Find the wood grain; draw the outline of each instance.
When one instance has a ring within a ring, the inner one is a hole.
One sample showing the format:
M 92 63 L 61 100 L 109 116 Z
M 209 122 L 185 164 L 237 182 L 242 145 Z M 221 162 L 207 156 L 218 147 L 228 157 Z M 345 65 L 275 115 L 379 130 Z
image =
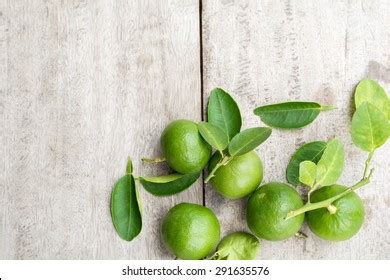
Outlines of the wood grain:
M 265 164 L 265 181 L 285 181 L 285 170 L 290 156 L 302 143 L 318 139 L 329 139 L 337 135 L 345 145 L 347 161 L 341 182 L 348 185 L 360 180 L 366 155 L 352 145 L 350 134 L 351 115 L 353 111 L 352 94 L 357 82 L 364 77 L 376 78 L 390 92 L 389 70 L 390 66 L 390 2 L 385 0 L 373 1 L 318 1 L 270 0 L 264 1 L 204 0 L 202 12 L 204 101 L 205 105 L 211 88 L 219 86 L 231 92 L 239 104 L 243 113 L 244 127 L 258 126 L 262 123 L 252 112 L 256 106 L 289 100 L 312 100 L 337 106 L 337 110 L 321 114 L 315 123 L 304 129 L 293 131 L 274 130 L 272 136 L 258 151 Z M 366 219 L 362 230 L 351 240 L 338 243 L 325 242 L 314 236 L 306 227 L 302 230 L 310 236 L 305 240 L 293 238 L 283 242 L 263 242 L 260 259 L 373 259 L 390 258 L 390 220 L 389 203 L 390 191 L 389 187 L 390 143 L 378 150 L 374 160 L 376 170 L 372 184 L 359 192 L 364 201 L 366 209 Z M 248 230 L 243 212 L 245 201 L 231 201 L 224 199 L 207 186 L 206 191 L 206 205 L 212 207 L 220 218 L 224 233 L 236 230 Z
M 163 129 L 170 121 L 180 118 L 199 120 L 201 116 L 199 29 L 198 1 L 102 1 L 1 1 L 0 24 L 1 97 L 0 102 L 1 126 L 0 245 L 0 259 L 150 259 L 173 258 L 161 245 L 159 235 L 160 219 L 168 209 L 180 201 L 202 202 L 202 187 L 199 183 L 178 196 L 157 199 L 140 188 L 144 214 L 142 234 L 131 243 L 120 240 L 111 223 L 109 204 L 113 183 L 124 174 L 128 155 L 134 159 L 135 175 L 161 174 L 167 171 L 166 167 L 140 165 L 141 156 L 159 156 L 159 138 Z
M 52 0 L 22 1 L 0 1 L 0 169 L 0 259 L 173 259 L 163 247 L 159 237 L 160 220 L 166 211 L 181 200 L 202 203 L 202 182 L 177 196 L 156 199 L 141 189 L 144 223 L 142 234 L 131 243 L 120 240 L 112 226 L 109 207 L 110 196 L 113 184 L 124 172 L 128 155 L 134 159 L 135 175 L 154 175 L 168 172 L 166 165 L 150 166 L 139 163 L 142 156 L 154 157 L 160 155 L 159 138 L 163 129 L 170 121 L 180 118 L 200 120 L 211 88 L 219 86 L 231 92 L 242 108 L 245 128 L 262 124 L 252 111 L 258 105 L 288 100 L 313 100 L 338 106 L 337 110 L 321 114 L 315 123 L 304 129 L 291 132 L 275 130 L 272 136 L 258 151 L 265 164 L 265 181 L 285 181 L 285 169 L 292 152 L 304 142 L 338 135 L 345 145 L 348 159 L 341 181 L 348 185 L 359 179 L 366 155 L 353 146 L 349 132 L 351 115 L 353 111 L 352 92 L 358 81 L 364 77 L 376 78 L 390 92 L 390 2 L 383 0 L 368 1 L 230 0 L 157 0 L 119 1 L 87 0 L 56 1 Z M 366 205 L 367 218 L 363 228 L 356 237 L 347 242 L 331 243 L 319 240 L 305 227 L 308 239 L 292 239 L 279 243 L 263 242 L 260 259 L 390 259 L 390 191 L 388 187 L 390 144 L 379 149 L 374 159 L 376 169 L 373 184 L 359 191 Z M 222 224 L 223 233 L 246 229 L 244 213 L 245 201 L 230 201 L 222 198 L 206 185 L 205 204 L 214 209 Z M 202 37 L 202 61 L 200 54 L 200 37 Z

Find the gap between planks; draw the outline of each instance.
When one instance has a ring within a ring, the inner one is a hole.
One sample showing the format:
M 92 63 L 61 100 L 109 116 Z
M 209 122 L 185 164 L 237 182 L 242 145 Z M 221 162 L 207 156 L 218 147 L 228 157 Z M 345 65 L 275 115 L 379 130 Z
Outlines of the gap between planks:
M 202 19 L 202 15 L 203 11 L 202 0 L 199 0 L 199 7 L 198 11 L 199 19 L 199 50 L 200 54 L 199 58 L 200 62 L 200 87 L 201 95 L 200 93 L 201 101 L 201 121 L 205 121 L 205 114 L 206 114 L 204 106 L 204 91 L 203 70 L 203 37 L 202 30 L 203 32 Z M 205 189 L 206 185 L 204 182 L 205 172 L 203 169 L 201 178 L 202 192 L 202 205 L 206 207 L 206 196 Z

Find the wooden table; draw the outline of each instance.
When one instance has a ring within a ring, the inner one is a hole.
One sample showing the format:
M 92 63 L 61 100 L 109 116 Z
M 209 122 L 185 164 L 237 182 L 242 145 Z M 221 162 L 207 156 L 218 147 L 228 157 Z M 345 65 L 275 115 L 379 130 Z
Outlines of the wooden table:
M 265 164 L 265 181 L 285 181 L 285 169 L 292 152 L 304 142 L 339 136 L 345 146 L 347 161 L 341 182 L 349 186 L 360 178 L 366 155 L 352 145 L 350 134 L 353 89 L 359 80 L 365 77 L 376 79 L 390 92 L 390 1 L 328 1 L 270 0 L 266 1 L 204 0 L 113 1 L 1 0 L 0 5 L 0 73 L 1 158 L 0 187 L 0 259 L 173 259 L 160 242 L 159 231 L 161 218 L 170 207 L 183 201 L 205 204 L 213 209 L 220 220 L 223 234 L 237 230 L 247 230 L 243 209 L 246 201 L 230 201 L 222 198 L 200 180 L 188 190 L 176 196 L 160 198 L 148 194 L 140 187 L 143 210 L 143 231 L 131 244 L 117 237 L 111 222 L 109 204 L 113 183 L 124 174 L 127 156 L 133 157 L 136 175 L 164 174 L 168 168 L 141 164 L 141 156 L 154 157 L 160 155 L 159 138 L 164 127 L 173 120 L 181 118 L 199 121 L 204 114 L 210 89 L 218 86 L 227 89 L 238 102 L 243 115 L 244 127 L 259 126 L 262 122 L 251 112 L 258 105 L 289 100 L 311 100 L 338 106 L 337 110 L 324 113 L 309 127 L 293 131 L 274 130 L 273 135 L 258 151 Z M 352 240 L 339 243 L 328 243 L 317 238 L 304 226 L 308 239 L 292 238 L 282 242 L 262 242 L 261 259 L 367 259 L 390 258 L 390 143 L 379 150 L 374 159 L 376 170 L 372 184 L 358 191 L 366 206 L 366 220 L 362 229 Z

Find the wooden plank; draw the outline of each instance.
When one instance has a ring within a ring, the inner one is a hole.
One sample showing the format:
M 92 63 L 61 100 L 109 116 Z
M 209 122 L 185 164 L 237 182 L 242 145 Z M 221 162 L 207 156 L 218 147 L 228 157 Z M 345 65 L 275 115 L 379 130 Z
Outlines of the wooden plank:
M 167 210 L 180 201 L 202 202 L 202 188 L 200 183 L 176 197 L 156 198 L 141 190 L 144 220 L 142 234 L 130 244 L 119 239 L 112 226 L 109 207 L 111 190 L 115 181 L 124 174 L 127 158 L 132 155 L 136 176 L 166 173 L 166 167 L 140 165 L 141 156 L 159 156 L 159 138 L 163 129 L 170 121 L 180 118 L 199 120 L 201 116 L 201 103 L 199 57 L 199 4 L 197 0 L 175 1 L 101 1 L 2 1 L 0 13 L 1 83 L 0 113 L 2 118 L 1 158 L 0 221 L 0 258 L 5 259 L 129 259 L 172 258 L 162 246 L 159 236 L 160 219 Z
M 252 112 L 256 106 L 288 100 L 314 100 L 326 104 L 333 104 L 339 108 L 329 113 L 323 113 L 315 123 L 305 129 L 294 131 L 274 130 L 273 135 L 258 151 L 265 164 L 265 181 L 285 181 L 285 169 L 291 155 L 302 143 L 318 139 L 330 139 L 337 134 L 345 145 L 347 162 L 340 182 L 349 185 L 360 179 L 366 154 L 352 145 L 349 129 L 353 106 L 352 99 L 353 89 L 360 79 L 367 77 L 379 80 L 390 93 L 389 71 L 390 67 L 390 2 L 385 0 L 371 1 L 324 1 L 272 0 L 262 1 L 204 0 L 202 14 L 204 91 L 205 105 L 210 90 L 219 85 L 232 93 L 241 107 L 245 127 L 257 126 L 261 122 Z M 305 225 L 303 229 L 310 237 L 305 240 L 292 238 L 282 242 L 262 242 L 261 259 L 381 259 L 390 257 L 390 216 L 389 161 L 390 143 L 378 150 L 374 162 L 376 169 L 372 184 L 359 192 L 364 201 L 366 209 L 366 219 L 362 230 L 351 240 L 338 243 L 325 242 L 314 236 Z M 218 195 L 208 186 L 206 190 L 206 205 L 214 209 L 221 220 L 223 231 L 247 230 L 243 212 L 245 201 L 229 201 Z

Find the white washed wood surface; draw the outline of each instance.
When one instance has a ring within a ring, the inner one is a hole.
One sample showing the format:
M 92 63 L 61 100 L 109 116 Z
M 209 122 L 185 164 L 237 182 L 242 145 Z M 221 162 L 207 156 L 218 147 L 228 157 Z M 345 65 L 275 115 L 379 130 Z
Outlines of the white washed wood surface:
M 157 199 L 141 190 L 144 227 L 139 237 L 130 243 L 119 240 L 111 223 L 109 204 L 112 185 L 124 172 L 127 156 L 131 155 L 134 160 L 136 174 L 161 174 L 167 171 L 165 167 L 149 167 L 140 163 L 141 156 L 159 156 L 159 137 L 164 127 L 172 120 L 182 118 L 201 120 L 202 102 L 200 67 L 203 63 L 203 105 L 207 102 L 208 91 L 216 86 L 224 87 L 232 93 L 242 109 L 245 127 L 260 125 L 259 119 L 251 113 L 256 105 L 292 99 L 315 100 L 336 105 L 338 110 L 322 114 L 314 124 L 302 130 L 291 132 L 276 131 L 259 151 L 266 168 L 265 181 L 284 181 L 284 171 L 291 153 L 302 143 L 315 139 L 327 139 L 338 134 L 346 146 L 348 160 L 342 180 L 346 185 L 355 182 L 360 177 L 365 155 L 352 146 L 349 131 L 353 88 L 360 79 L 367 76 L 378 79 L 390 92 L 390 3 L 386 1 L 266 1 L 202 0 L 202 35 L 200 29 L 199 0 L 75 1 L 10 1 L 0 0 L 0 114 L 1 118 L 0 183 L 0 259 L 172 259 L 160 242 L 159 229 L 161 217 L 172 206 L 181 201 L 202 202 L 202 186 L 200 182 L 178 196 Z M 355 259 L 390 258 L 390 190 L 388 186 L 390 162 L 390 145 L 386 144 L 375 157 L 376 171 L 373 185 L 359 191 L 366 204 L 367 218 L 363 229 L 352 240 L 341 243 L 323 242 L 304 229 L 309 236 L 307 240 L 292 239 L 279 243 L 263 242 L 260 259 L 316 259 L 320 258 Z M 243 213 L 244 201 L 226 201 L 206 186 L 206 205 L 212 207 L 220 219 L 224 233 L 238 229 L 246 230 Z M 200 35 L 203 39 L 203 61 L 200 61 Z
M 135 175 L 159 173 L 163 171 L 140 164 L 141 156 L 155 156 L 159 154 L 159 137 L 166 124 L 177 118 L 201 119 L 199 28 L 198 1 L 36 1 L 29 1 L 1 1 L 1 118 L 2 128 L 0 208 L 0 258 L 11 259 L 149 259 L 172 258 L 161 245 L 159 235 L 160 217 L 178 201 L 190 201 L 202 203 L 202 187 L 198 182 L 189 190 L 177 196 L 157 199 L 141 190 L 144 217 L 142 233 L 131 243 L 120 240 L 112 225 L 109 206 L 112 185 L 125 172 L 127 156 L 133 156 Z
M 256 106 L 289 100 L 312 100 L 337 106 L 337 110 L 321 114 L 315 123 L 301 130 L 289 131 L 274 130 L 272 136 L 258 151 L 265 164 L 265 181 L 285 181 L 285 170 L 291 155 L 302 143 L 318 139 L 329 139 L 338 135 L 346 147 L 346 163 L 341 182 L 348 185 L 360 180 L 366 155 L 351 144 L 350 121 L 353 108 L 352 97 L 354 87 L 361 78 L 370 77 L 378 80 L 390 93 L 390 2 L 385 0 L 377 1 L 307 1 L 272 0 L 264 1 L 204 0 L 203 5 L 203 56 L 205 101 L 210 90 L 218 84 L 232 93 L 240 105 L 246 127 L 261 125 L 260 120 L 251 112 Z M 366 215 L 364 226 L 357 236 L 346 242 L 332 243 L 319 240 L 306 227 L 302 230 L 310 236 L 304 240 L 294 238 L 281 242 L 263 242 L 260 259 L 367 259 L 390 258 L 390 174 L 390 142 L 377 152 L 373 163 L 376 169 L 372 185 L 358 191 L 365 203 Z M 232 202 L 222 198 L 208 187 L 206 191 L 206 204 L 214 209 L 221 221 L 224 233 L 234 230 L 247 230 L 243 212 L 244 201 Z

